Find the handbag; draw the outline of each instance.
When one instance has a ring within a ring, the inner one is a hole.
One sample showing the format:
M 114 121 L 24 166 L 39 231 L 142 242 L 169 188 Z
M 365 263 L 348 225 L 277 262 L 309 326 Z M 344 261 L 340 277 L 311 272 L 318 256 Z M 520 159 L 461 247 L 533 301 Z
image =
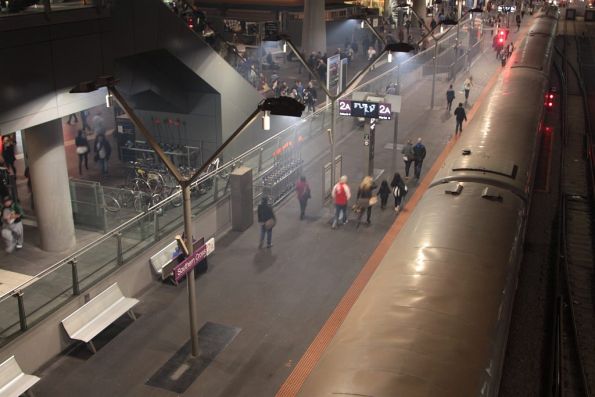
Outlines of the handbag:
M 88 147 L 86 146 L 77 146 L 76 149 L 77 154 L 86 154 L 88 151 Z
M 378 200 L 377 196 L 372 196 L 369 200 L 369 206 L 373 206 L 377 204 Z
M 273 218 L 269 218 L 264 224 L 266 230 L 271 230 L 276 224 L 276 220 Z

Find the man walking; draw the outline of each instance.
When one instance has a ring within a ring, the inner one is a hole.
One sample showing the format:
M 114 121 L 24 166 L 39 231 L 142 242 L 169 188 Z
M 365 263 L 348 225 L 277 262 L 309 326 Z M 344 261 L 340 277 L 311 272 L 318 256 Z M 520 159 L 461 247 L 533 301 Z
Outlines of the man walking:
M 454 113 L 456 118 L 456 122 L 455 135 L 460 133 L 461 131 L 462 133 L 462 125 L 463 121 L 467 121 L 466 114 L 465 110 L 462 103 L 459 103 L 459 106 L 455 109 Z
M 296 184 L 295 189 L 300 206 L 300 220 L 303 220 L 305 217 L 305 213 L 307 202 L 311 198 L 310 188 L 306 180 L 305 176 L 301 176 L 299 180 Z
M 335 216 L 333 220 L 332 228 L 335 229 L 342 216 L 342 222 L 343 224 L 347 223 L 347 205 L 351 195 L 349 187 L 347 184 L 347 176 L 343 175 L 340 180 L 333 188 L 332 192 L 332 196 L 335 206 Z
M 402 147 L 403 160 L 405 164 L 405 179 L 408 179 L 409 177 L 410 166 L 414 160 L 414 155 L 413 146 L 411 140 L 408 140 L 406 144 Z
M 446 93 L 447 105 L 447 109 L 449 113 L 450 113 L 453 100 L 455 99 L 455 92 L 453 88 L 453 87 L 452 83 L 449 87 L 449 88 Z
M 426 149 L 422 142 L 422 138 L 420 137 L 417 142 L 415 146 L 413 146 L 414 162 L 414 175 L 416 180 L 419 181 L 420 178 L 422 165 L 426 155 Z
M 3 197 L 2 218 L 2 225 L 1 234 L 5 244 L 5 249 L 7 253 L 12 253 L 15 248 L 19 249 L 23 248 L 23 225 L 21 221 L 22 220 L 23 212 L 20 206 L 15 202 L 14 202 L 10 196 Z

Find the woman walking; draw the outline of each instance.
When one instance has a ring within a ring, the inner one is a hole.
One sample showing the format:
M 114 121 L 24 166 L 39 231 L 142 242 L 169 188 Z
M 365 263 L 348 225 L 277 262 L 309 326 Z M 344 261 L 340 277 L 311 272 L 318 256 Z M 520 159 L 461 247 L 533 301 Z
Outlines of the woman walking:
M 395 212 L 398 214 L 400 211 L 403 197 L 406 195 L 408 189 L 404 182 L 399 173 L 395 173 L 392 181 L 391 182 L 391 186 L 393 189 L 393 194 L 395 202 Z
M 79 159 L 79 175 L 82 175 L 82 167 L 84 161 L 86 171 L 88 168 L 88 160 L 89 144 L 87 139 L 83 130 L 79 130 L 76 138 L 75 139 L 76 152 L 77 152 Z
M 371 213 L 372 207 L 375 203 L 375 196 L 373 199 L 373 190 L 377 187 L 373 180 L 371 176 L 367 176 L 363 178 L 358 189 L 357 196 L 358 217 L 357 228 L 360 225 L 364 210 L 365 210 L 367 214 L 366 218 L 366 222 L 369 226 L 371 223 Z
M 386 180 L 383 180 L 381 184 L 378 193 L 379 197 L 380 195 L 381 203 L 381 209 L 385 210 L 389 195 L 391 192 L 391 190 Z
M 309 186 L 306 180 L 305 176 L 301 176 L 299 180 L 296 184 L 296 188 L 295 189 L 296 193 L 300 206 L 300 220 L 303 220 L 305 217 L 305 212 L 308 200 L 310 199 L 311 195 Z

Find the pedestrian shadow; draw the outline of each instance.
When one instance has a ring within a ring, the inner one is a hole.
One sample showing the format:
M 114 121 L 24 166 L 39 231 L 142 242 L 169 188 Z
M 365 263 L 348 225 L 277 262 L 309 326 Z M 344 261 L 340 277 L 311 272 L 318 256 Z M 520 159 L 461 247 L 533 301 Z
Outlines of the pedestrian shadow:
M 274 249 L 274 247 L 270 248 L 263 248 L 258 250 L 253 259 L 253 264 L 257 272 L 257 273 L 261 273 L 269 268 L 276 262 L 277 256 L 272 253 L 272 249 Z
M 444 122 L 448 120 L 452 117 L 452 114 L 450 112 L 446 111 L 441 115 L 441 121 Z

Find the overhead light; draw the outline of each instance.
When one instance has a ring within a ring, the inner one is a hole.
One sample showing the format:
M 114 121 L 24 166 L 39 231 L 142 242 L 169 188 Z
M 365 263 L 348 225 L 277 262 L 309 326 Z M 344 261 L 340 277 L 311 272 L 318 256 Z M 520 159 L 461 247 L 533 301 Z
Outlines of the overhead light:
M 270 111 L 266 110 L 265 110 L 262 118 L 263 124 L 263 130 L 268 131 L 270 130 Z
M 112 94 L 108 92 L 105 97 L 106 102 L 106 106 L 107 108 L 111 108 L 113 105 L 113 96 Z
M 392 63 L 392 53 L 390 50 L 388 53 L 388 63 Z
M 286 53 L 287 51 L 287 44 L 285 41 L 283 44 L 283 53 Z
M 364 20 L 361 20 L 360 27 L 362 29 L 364 29 Z

